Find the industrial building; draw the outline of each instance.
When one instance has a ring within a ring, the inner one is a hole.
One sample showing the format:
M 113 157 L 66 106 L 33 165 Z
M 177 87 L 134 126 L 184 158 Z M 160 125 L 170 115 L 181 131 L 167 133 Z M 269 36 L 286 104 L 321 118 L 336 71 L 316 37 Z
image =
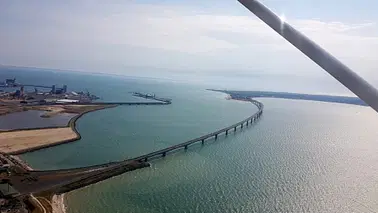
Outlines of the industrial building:
M 17 85 L 16 80 L 16 78 L 12 79 L 6 79 L 5 84 L 5 85 L 10 87 L 15 86 Z

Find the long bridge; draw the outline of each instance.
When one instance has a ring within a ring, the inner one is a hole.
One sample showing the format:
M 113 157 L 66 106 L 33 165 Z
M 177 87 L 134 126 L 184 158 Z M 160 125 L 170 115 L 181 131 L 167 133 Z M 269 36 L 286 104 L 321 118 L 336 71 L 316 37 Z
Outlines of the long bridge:
M 188 149 L 188 146 L 200 142 L 201 142 L 203 145 L 206 140 L 210 138 L 214 138 L 216 141 L 219 135 L 223 133 L 227 136 L 229 132 L 233 130 L 235 132 L 239 126 L 242 130 L 245 124 L 246 127 L 250 124 L 252 124 L 258 120 L 261 116 L 263 112 L 264 105 L 262 103 L 252 99 L 248 99 L 250 102 L 258 107 L 258 111 L 251 116 L 237 123 L 214 132 L 205 135 L 197 138 L 195 138 L 185 142 L 160 150 L 147 154 L 131 159 L 130 160 L 142 162 L 146 162 L 152 159 L 155 159 L 160 157 L 164 157 L 170 152 L 181 149 Z M 246 99 L 241 99 L 244 100 Z
M 126 160 L 78 168 L 56 170 L 34 171 L 27 169 L 10 156 L 2 153 L 3 158 L 19 168 L 21 168 L 21 173 L 20 171 L 10 176 L 12 186 L 19 192 L 16 196 L 21 196 L 29 194 L 47 193 L 58 194 L 63 193 L 92 184 L 123 173 L 148 166 L 148 161 L 154 160 L 159 158 L 163 158 L 168 154 L 172 153 L 177 150 L 188 149 L 189 146 L 196 143 L 200 143 L 204 144 L 206 140 L 213 138 L 217 140 L 219 135 L 222 134 L 228 135 L 230 131 L 236 131 L 238 127 L 241 129 L 250 125 L 257 121 L 262 116 L 264 105 L 256 100 L 248 99 L 239 99 L 244 101 L 248 101 L 257 106 L 258 110 L 254 114 L 239 122 L 216 131 L 194 139 L 169 147 L 137 157 Z

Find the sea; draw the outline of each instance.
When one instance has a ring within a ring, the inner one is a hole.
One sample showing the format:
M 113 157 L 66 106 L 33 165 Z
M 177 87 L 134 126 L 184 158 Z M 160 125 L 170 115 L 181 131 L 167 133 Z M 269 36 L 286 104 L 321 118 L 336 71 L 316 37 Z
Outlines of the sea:
M 151 167 L 130 172 L 66 194 L 67 213 L 172 213 L 233 212 L 325 212 L 334 213 L 357 212 L 378 212 L 378 115 L 369 107 L 332 103 L 324 103 L 309 101 L 260 98 L 265 107 L 262 119 L 253 125 L 226 136 L 222 135 L 216 141 L 211 139 L 203 145 L 191 145 L 187 151 L 181 151 L 151 162 Z M 254 105 L 241 101 L 227 100 L 225 94 L 208 91 L 209 85 L 203 84 L 193 84 L 154 78 L 143 78 L 56 71 L 25 70 L 21 68 L 4 69 L 0 70 L 0 79 L 16 77 L 18 82 L 27 83 L 68 85 L 68 90 L 79 91 L 88 91 L 101 97 L 101 101 L 133 101 L 141 99 L 132 96 L 131 92 L 155 93 L 158 97 L 172 98 L 172 104 L 164 106 L 121 106 L 87 114 L 77 121 L 78 129 L 82 136 L 81 140 L 71 143 L 21 155 L 20 157 L 29 163 L 34 169 L 56 169 L 86 166 L 131 158 L 176 144 L 205 134 L 237 122 L 253 114 L 257 109 Z M 267 89 L 267 85 L 254 84 L 254 89 L 262 88 Z M 224 89 L 220 84 L 217 89 Z

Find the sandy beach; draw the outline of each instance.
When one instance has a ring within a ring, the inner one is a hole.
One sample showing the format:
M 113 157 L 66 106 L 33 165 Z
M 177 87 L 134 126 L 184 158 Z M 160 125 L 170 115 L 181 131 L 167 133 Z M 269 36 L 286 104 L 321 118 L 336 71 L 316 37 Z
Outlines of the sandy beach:
M 53 213 L 64 213 L 66 212 L 66 208 L 64 202 L 64 194 L 60 194 L 62 195 L 54 195 L 52 198 L 51 204 L 52 206 Z
M 42 147 L 48 146 L 53 144 L 68 140 L 72 140 L 77 138 L 77 134 L 69 127 L 65 127 L 63 128 L 40 129 L 34 130 L 26 130 L 11 132 L 4 132 L 0 133 L 0 151 L 6 153 L 15 153 L 20 152 L 23 150 L 27 150 Z

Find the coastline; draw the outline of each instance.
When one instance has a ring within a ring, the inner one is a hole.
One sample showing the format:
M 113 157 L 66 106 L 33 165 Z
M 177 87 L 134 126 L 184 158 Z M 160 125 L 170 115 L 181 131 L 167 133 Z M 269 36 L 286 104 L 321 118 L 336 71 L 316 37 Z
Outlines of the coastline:
M 66 206 L 64 201 L 65 195 L 66 194 L 63 194 L 59 195 L 53 195 L 51 202 L 52 209 L 52 213 L 66 213 Z
M 4 130 L 0 131 L 0 139 L 3 135 L 4 138 L 10 138 L 8 142 L 3 139 L 4 148 L 0 147 L 0 151 L 8 154 L 17 155 L 35 151 L 42 149 L 76 141 L 81 139 L 81 136 L 77 129 L 76 124 L 77 120 L 87 113 L 114 107 L 119 106 L 115 104 L 104 105 L 98 105 L 92 108 L 86 109 L 78 114 L 72 118 L 70 120 L 65 127 L 55 127 L 33 128 L 24 129 Z M 38 142 L 34 143 L 32 142 L 28 144 L 24 142 L 33 139 Z M 54 134 L 58 132 L 58 135 Z
M 361 106 L 367 106 L 367 104 L 363 101 L 357 97 L 349 96 L 326 95 L 313 94 L 297 93 L 283 92 L 261 91 L 241 91 L 225 90 L 207 89 L 207 90 L 216 92 L 220 92 L 228 95 L 234 98 L 273 98 L 277 99 L 298 100 L 313 101 L 331 103 L 347 104 Z
M 41 197 L 41 198 L 45 198 L 49 200 L 49 207 L 51 206 L 50 210 L 47 212 L 58 213 L 66 213 L 65 196 L 65 194 L 62 194 L 58 195 L 46 196 Z M 29 170 L 34 170 L 29 166 L 17 156 L 12 156 L 12 158 L 17 159 L 17 160 L 21 166 L 22 165 Z M 75 127 L 75 123 L 77 119 L 81 117 L 84 113 L 80 114 L 82 115 L 78 115 L 69 122 L 70 127 Z M 243 123 L 247 121 L 247 123 L 251 120 L 253 116 L 251 116 L 241 122 L 242 124 L 241 128 L 243 127 Z M 232 99 L 234 98 L 228 96 L 228 98 L 231 98 L 231 100 L 236 100 L 238 99 Z M 254 102 L 250 101 L 256 105 L 256 101 Z M 245 100 L 239 100 L 240 101 L 248 101 L 244 99 Z M 235 125 L 239 125 L 240 121 L 239 123 Z M 259 108 L 260 109 L 259 105 L 257 105 Z M 38 196 L 37 199 L 40 199 Z M 77 132 L 76 128 L 75 129 Z
M 66 213 L 66 206 L 64 201 L 65 195 L 66 194 L 62 194 L 60 195 L 53 195 L 51 201 L 50 201 L 52 209 L 52 213 Z M 18 164 L 24 168 L 25 169 L 30 171 L 35 170 L 18 156 L 11 155 L 11 159 L 12 158 L 19 163 Z

